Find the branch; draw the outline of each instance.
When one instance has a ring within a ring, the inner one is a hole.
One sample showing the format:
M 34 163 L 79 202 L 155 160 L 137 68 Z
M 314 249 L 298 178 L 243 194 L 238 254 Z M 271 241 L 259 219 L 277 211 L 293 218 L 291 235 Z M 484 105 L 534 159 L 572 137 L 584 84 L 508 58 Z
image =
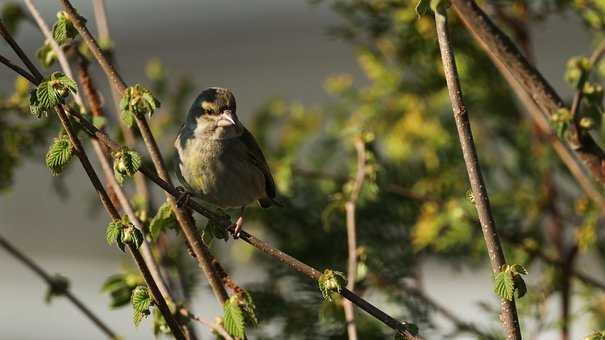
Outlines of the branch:
M 0 55 L 0 62 L 31 82 L 35 82 L 35 78 L 28 72 L 22 68 L 20 66 L 16 65 L 4 56 Z
M 86 154 L 84 149 L 67 116 L 63 105 L 58 105 L 55 110 L 60 120 L 63 127 L 66 132 L 73 147 L 74 151 L 97 193 L 105 209 L 113 220 L 119 220 L 120 216 L 100 181 Z M 129 243 L 129 248 L 151 292 L 153 297 L 173 334 L 178 339 L 185 339 L 183 334 L 161 294 L 139 251 Z M 0 20 L 0 33 L 26 65 L 30 68 L 30 72 L 36 76 L 36 86 L 42 78 L 41 74 L 10 35 Z
M 192 218 L 176 205 L 176 201 L 172 195 L 166 195 L 167 201 L 169 202 L 187 242 L 194 253 L 199 266 L 203 270 L 217 299 L 222 306 L 228 298 L 227 293 L 220 279 L 214 270 L 211 264 L 211 255 L 209 250 L 203 242 L 199 233 L 197 233 Z M 93 55 L 97 60 L 106 74 L 112 81 L 119 93 L 122 94 L 127 88 L 126 84 L 102 52 L 95 39 L 89 32 L 81 18 L 68 0 L 59 0 L 64 7 L 70 19 Z M 169 183 L 171 182 L 170 177 L 164 163 L 162 156 L 148 124 L 144 116 L 136 114 L 135 119 L 148 151 L 149 155 L 160 178 Z
M 477 212 L 480 220 L 485 241 L 494 275 L 500 272 L 506 262 L 500 243 L 492 214 L 487 191 L 482 177 L 467 110 L 464 103 L 454 56 L 447 27 L 447 18 L 444 9 L 440 6 L 435 12 L 435 19 L 438 38 L 442 59 L 444 71 L 460 142 Z M 514 298 L 510 301 L 506 299 L 501 299 L 501 319 L 508 340 L 521 340 L 521 335 Z
M 355 286 L 355 282 L 357 279 L 357 257 L 356 224 L 356 204 L 364 182 L 366 170 L 366 152 L 363 138 L 359 137 L 355 139 L 354 144 L 357 156 L 357 168 L 352 190 L 350 196 L 349 200 L 345 203 L 348 252 L 347 283 L 347 288 L 353 293 Z M 346 299 L 343 303 L 348 336 L 348 340 L 357 340 L 357 331 L 355 323 L 355 317 L 352 303 Z
M 257 248 L 266 254 L 275 258 L 279 261 L 288 265 L 297 271 L 316 281 L 318 280 L 321 274 L 318 270 L 305 264 L 298 260 L 279 250 L 272 247 L 267 243 L 257 238 L 242 229 L 240 239 Z M 410 324 L 400 322 L 349 290 L 345 288 L 339 293 L 345 298 L 351 301 L 366 312 L 382 322 L 389 327 L 401 333 L 407 339 L 414 340 L 423 338 L 414 335 L 409 331 Z M 120 150 L 122 146 L 109 138 L 105 133 L 99 130 L 89 121 L 84 118 L 80 113 L 69 111 L 69 113 L 81 126 L 87 134 L 96 139 L 111 150 L 116 151 Z M 142 173 L 150 180 L 159 186 L 170 195 L 172 199 L 180 196 L 180 194 L 172 184 L 162 179 L 152 170 L 143 165 L 137 170 Z M 210 219 L 220 222 L 227 228 L 228 222 L 225 217 L 205 208 L 201 205 L 193 200 L 188 200 L 187 207 L 197 212 Z M 59 111 L 65 114 L 65 110 L 70 110 L 64 107 L 59 107 Z M 38 84 L 39 80 L 33 83 Z
M 49 274 L 39 265 L 16 248 L 6 239 L 0 234 L 0 246 L 30 269 L 40 277 L 51 287 L 55 284 L 55 279 Z M 109 339 L 118 339 L 118 336 L 106 325 L 82 302 L 67 289 L 60 294 L 64 296 L 95 324 Z
M 589 60 L 591 66 L 588 72 L 581 77 L 577 86 L 578 90 L 574 96 L 572 103 L 571 110 L 571 114 L 574 120 L 577 115 L 584 93 L 583 89 L 586 82 L 589 78 L 590 73 L 599 62 L 605 53 L 605 42 L 604 42 L 594 51 Z
M 532 66 L 509 38 L 488 17 L 473 0 L 450 0 L 451 4 L 464 24 L 488 54 L 501 63 L 512 75 L 523 89 L 534 101 L 542 113 L 547 116 L 555 115 L 558 110 L 564 106 L 563 101 L 541 74 Z M 601 183 L 605 182 L 605 154 L 588 132 L 580 131 L 571 123 L 568 137 L 564 141 L 579 157 L 590 171 L 593 177 Z
M 255 247 L 259 250 L 283 263 L 288 265 L 295 270 L 314 280 L 318 280 L 321 274 L 317 269 L 311 267 L 279 250 L 272 247 L 267 243 L 255 237 L 244 230 L 241 230 L 240 239 Z M 406 335 L 408 339 L 421 339 L 414 336 L 410 333 L 406 324 L 398 321 L 345 288 L 341 291 L 341 295 L 350 300 L 359 307 L 385 324 L 393 329 L 401 332 Z M 112 140 L 105 134 L 97 129 L 86 119 L 76 112 L 70 112 L 77 121 L 90 136 L 97 139 L 103 144 L 112 150 L 119 150 L 122 146 Z M 154 171 L 149 169 L 143 165 L 139 169 L 146 177 L 174 197 L 179 197 L 180 194 L 173 185 L 160 178 Z M 210 219 L 218 222 L 225 221 L 225 217 L 205 208 L 194 200 L 187 201 L 187 207 Z M 229 223 L 222 223 L 226 228 Z
M 183 316 L 196 321 L 209 328 L 217 333 L 225 340 L 235 340 L 227 332 L 221 324 L 217 323 L 213 323 L 191 313 L 185 308 L 179 309 L 179 313 Z

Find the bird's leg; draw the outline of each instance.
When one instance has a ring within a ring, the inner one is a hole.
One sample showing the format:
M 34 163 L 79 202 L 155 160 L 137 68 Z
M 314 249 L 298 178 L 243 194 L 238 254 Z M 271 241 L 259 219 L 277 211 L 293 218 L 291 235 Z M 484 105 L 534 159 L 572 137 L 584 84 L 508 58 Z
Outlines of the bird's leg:
M 229 229 L 232 229 L 232 234 L 234 239 L 238 239 L 239 238 L 241 229 L 243 225 L 243 219 L 244 211 L 245 207 L 242 207 L 240 211 L 240 215 L 233 226 Z
M 178 196 L 176 201 L 177 207 L 181 208 L 182 207 L 188 205 L 190 199 L 192 194 L 183 187 L 181 186 L 177 186 L 176 189 L 179 193 L 179 196 Z

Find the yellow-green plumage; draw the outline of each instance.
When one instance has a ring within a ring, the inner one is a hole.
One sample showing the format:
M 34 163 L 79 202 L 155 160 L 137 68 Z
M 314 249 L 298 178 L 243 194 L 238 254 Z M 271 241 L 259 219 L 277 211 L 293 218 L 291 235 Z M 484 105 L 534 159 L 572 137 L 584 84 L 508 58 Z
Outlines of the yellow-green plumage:
M 261 150 L 253 136 L 239 121 L 235 113 L 235 99 L 227 89 L 211 88 L 201 93 L 190 109 L 186 122 L 181 129 L 175 143 L 177 151 L 177 174 L 184 187 L 195 196 L 209 203 L 225 208 L 242 207 L 257 200 L 261 206 L 266 207 L 274 203 L 275 187 L 271 173 Z

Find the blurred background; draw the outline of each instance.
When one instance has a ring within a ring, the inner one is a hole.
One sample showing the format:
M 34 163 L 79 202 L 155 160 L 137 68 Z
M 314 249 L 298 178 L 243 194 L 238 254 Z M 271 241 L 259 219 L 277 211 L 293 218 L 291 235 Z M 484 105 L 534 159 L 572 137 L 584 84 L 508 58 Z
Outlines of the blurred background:
M 250 209 L 253 221 L 248 227 L 257 235 L 315 267 L 346 271 L 346 237 L 342 204 L 348 192 L 347 176 L 354 174 L 355 156 L 350 141 L 355 133 L 371 134 L 366 147 L 375 156 L 359 204 L 359 242 L 364 274 L 358 285 L 366 298 L 404 320 L 414 321 L 428 338 L 477 339 L 476 335 L 457 331 L 447 319 L 397 288 L 397 284 L 420 283 L 424 292 L 454 314 L 488 332 L 498 333 L 497 304 L 479 226 L 472 223 L 476 213 L 466 198 L 467 182 L 444 87 L 431 17 L 416 18 L 413 1 L 278 1 L 214 1 L 106 0 L 106 7 L 116 63 L 127 83 L 142 83 L 158 90 L 163 106 L 154 126 L 166 155 L 172 154 L 172 139 L 193 98 L 204 88 L 215 85 L 231 88 L 236 95 L 239 116 L 260 140 L 274 170 L 280 191 L 290 204 L 281 211 Z M 545 251 L 555 251 L 548 235 L 554 219 L 566 228 L 565 242 L 584 242 L 574 266 L 605 282 L 598 213 L 576 207 L 587 200 L 544 140 L 533 141 L 533 130 L 500 77 L 455 18 L 453 30 L 463 82 L 496 215 L 496 225 L 518 242 L 532 241 Z M 49 271 L 69 277 L 73 292 L 125 339 L 147 339 L 153 336 L 151 320 L 134 327 L 130 307 L 109 309 L 110 297 L 100 290 L 105 279 L 131 265 L 131 259 L 103 241 L 108 220 L 77 161 L 58 180 L 44 166 L 45 147 L 58 129 L 54 128 L 43 143 L 29 145 L 14 159 L 3 153 L 2 190 L 0 194 L 0 233 Z M 311 281 L 266 258 L 245 243 L 216 241 L 212 248 L 240 285 L 249 288 L 259 308 L 260 326 L 249 338 L 347 338 L 340 312 L 330 313 Z M 44 304 L 45 283 L 6 253 L 0 250 L 0 339 L 102 339 L 102 334 L 63 298 Z M 526 18 L 529 43 L 537 67 L 567 101 L 574 91 L 563 79 L 569 57 L 591 54 L 599 34 L 581 10 L 565 2 L 537 1 Z M 522 324 L 527 339 L 555 339 L 560 337 L 560 277 L 556 269 L 506 244 L 508 260 L 528 266 L 529 294 L 520 302 Z M 598 319 L 604 301 L 601 293 L 578 284 L 572 287 L 570 339 L 578 339 L 603 326 Z M 192 301 L 192 310 L 210 320 L 223 314 L 201 277 Z M 45 41 L 33 24 L 22 22 L 15 38 L 32 57 Z M 359 313 L 362 339 L 384 338 L 390 333 Z M 93 61 L 93 73 L 108 111 L 114 110 L 106 80 Z M 56 21 L 57 1 L 34 1 L 49 25 Z M 74 0 L 74 5 L 95 33 L 92 1 Z M 486 1 L 513 18 L 524 1 Z M 13 93 L 14 74 L 3 67 L 0 71 L 2 98 Z M 162 194 L 154 189 L 152 207 L 162 204 Z M 390 286 L 371 276 L 383 273 L 394 285 Z M 207 328 L 196 327 L 203 338 L 211 338 Z M 556 188 L 557 196 L 545 194 L 547 184 Z M 9 46 L 2 44 L 0 54 L 12 56 Z M 169 237 L 175 247 L 183 247 L 171 231 Z M 590 234 L 588 240 L 577 237 L 578 229 Z M 557 218 L 548 209 L 559 209 Z

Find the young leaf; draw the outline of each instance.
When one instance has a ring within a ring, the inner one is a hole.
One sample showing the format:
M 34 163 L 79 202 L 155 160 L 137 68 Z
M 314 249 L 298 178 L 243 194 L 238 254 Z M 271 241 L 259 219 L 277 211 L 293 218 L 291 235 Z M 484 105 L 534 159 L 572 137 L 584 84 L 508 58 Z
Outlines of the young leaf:
M 48 67 L 52 66 L 55 61 L 57 60 L 57 56 L 51 46 L 47 41 L 41 48 L 37 50 L 36 55 L 44 67 Z
M 515 287 L 513 279 L 511 272 L 507 270 L 503 270 L 495 276 L 495 293 L 502 298 L 507 300 L 512 301 Z
M 135 326 L 138 326 L 141 320 L 150 314 L 150 310 L 149 309 L 152 303 L 152 299 L 150 295 L 147 287 L 143 286 L 138 286 L 133 290 L 131 298 L 131 302 L 133 309 L 133 319 Z
M 45 158 L 45 162 L 47 166 L 50 170 L 53 175 L 57 175 L 61 173 L 69 162 L 72 156 L 73 152 L 73 147 L 67 135 L 62 135 L 62 136 L 55 138 L 48 151 Z
M 228 333 L 234 337 L 241 338 L 245 337 L 245 327 L 244 316 L 242 311 L 239 305 L 237 296 L 235 295 L 225 302 L 224 307 L 224 325 L 225 329 Z
M 153 312 L 153 332 L 156 337 L 162 334 L 166 335 L 170 335 L 171 331 L 166 321 L 158 308 L 154 308 L 152 314 Z
M 121 221 L 119 220 L 112 220 L 108 225 L 106 231 L 106 240 L 108 244 L 110 246 L 117 242 L 117 241 L 123 237 L 121 235 L 124 228 Z
M 138 249 L 143 242 L 143 233 L 131 224 L 129 226 L 125 228 L 121 236 L 121 240 L 124 244 L 128 244 L 137 249 Z
M 346 280 L 344 274 L 340 272 L 327 269 L 326 268 L 318 280 L 319 287 L 322 294 L 323 298 L 329 301 L 332 301 L 332 293 L 340 293 L 342 289 L 346 284 Z
M 130 177 L 136 173 L 142 164 L 142 160 L 140 155 L 136 151 L 132 151 L 127 149 L 123 149 L 118 151 L 113 154 L 114 160 L 114 174 L 118 182 L 122 184 L 126 178 Z
M 61 11 L 57 13 L 57 20 L 52 28 L 53 37 L 58 44 L 61 45 L 65 43 L 69 40 L 74 38 L 77 36 L 78 32 L 69 18 L 65 11 Z
M 151 91 L 140 85 L 138 84 L 127 88 L 123 95 L 120 102 L 120 106 L 122 110 L 122 115 L 124 120 L 124 112 L 128 112 L 136 115 L 140 114 L 142 115 L 146 114 L 150 116 L 160 105 L 159 101 L 154 97 Z
M 258 319 L 256 315 L 256 307 L 253 300 L 251 295 L 245 290 L 242 290 L 237 296 L 239 305 L 242 311 L 244 316 L 245 324 L 254 327 L 258 325 Z
M 151 238 L 154 242 L 158 240 L 159 235 L 167 230 L 175 227 L 177 222 L 174 213 L 171 208 L 168 202 L 165 202 L 158 210 L 156 214 L 151 221 L 149 227 L 149 233 Z

